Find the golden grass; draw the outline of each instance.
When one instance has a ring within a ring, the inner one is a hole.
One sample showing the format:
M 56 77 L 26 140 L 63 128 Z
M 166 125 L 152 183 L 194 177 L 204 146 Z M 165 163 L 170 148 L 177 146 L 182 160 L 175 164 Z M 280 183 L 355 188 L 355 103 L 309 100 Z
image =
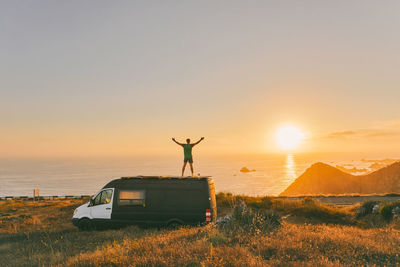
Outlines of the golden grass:
M 300 200 L 296 200 L 279 197 L 253 197 L 220 193 L 217 196 L 217 207 L 224 207 L 222 212 L 226 213 L 228 209 L 226 207 L 231 207 L 240 200 L 246 202 L 249 207 L 256 209 L 271 209 L 278 212 L 284 216 L 288 217 L 290 221 L 298 223 L 329 223 L 336 224 L 353 225 L 357 224 L 352 215 L 353 215 L 355 206 L 348 206 L 346 207 L 324 204 L 310 197 L 306 197 Z
M 352 265 L 357 266 L 369 264 L 388 265 L 394 265 L 400 262 L 399 248 L 400 244 L 400 232 L 391 228 L 368 230 L 345 226 L 309 225 L 297 225 L 285 223 L 279 232 L 263 235 L 247 235 L 230 237 L 225 236 L 216 229 L 208 228 L 197 228 L 183 229 L 156 234 L 151 234 L 139 239 L 125 239 L 120 242 L 114 242 L 99 248 L 92 252 L 86 252 L 71 258 L 66 262 L 66 266 L 107 266 L 112 265 L 125 266 L 129 265 L 136 266 L 236 266 L 297 266 L 301 265 L 320 266 Z M 214 235 L 219 235 L 219 239 L 226 239 L 226 242 L 214 242 Z
M 65 220 L 65 214 L 67 213 L 69 219 L 74 209 L 74 208 L 80 205 L 87 200 L 77 199 L 70 199 L 72 200 L 67 200 L 35 201 L 37 202 L 22 200 L 14 200 L 0 201 L 0 233 L 7 233 L 30 232 L 47 230 L 52 231 L 69 228 L 73 228 L 69 220 Z
M 290 215 L 278 230 L 270 233 L 251 234 L 235 233 L 229 234 L 212 227 L 195 227 L 172 230 L 143 229 L 133 226 L 120 229 L 82 232 L 73 226 L 70 220 L 75 207 L 81 204 L 86 200 L 45 201 L 37 203 L 26 201 L 14 201 L 0 202 L 0 256 L 3 266 L 184 266 L 357 266 L 363 265 L 400 266 L 400 219 L 396 219 L 389 224 L 379 220 L 378 228 L 364 229 L 356 225 L 346 225 L 348 221 L 327 224 L 321 219 L 308 219 L 309 214 L 317 217 L 319 213 L 340 218 L 355 216 L 354 207 L 344 209 L 315 203 L 311 200 L 290 201 L 278 198 L 272 201 L 260 198 L 246 198 L 248 205 L 260 208 L 267 204 L 283 215 Z M 230 208 L 229 201 L 224 204 L 219 197 L 218 209 L 228 212 Z

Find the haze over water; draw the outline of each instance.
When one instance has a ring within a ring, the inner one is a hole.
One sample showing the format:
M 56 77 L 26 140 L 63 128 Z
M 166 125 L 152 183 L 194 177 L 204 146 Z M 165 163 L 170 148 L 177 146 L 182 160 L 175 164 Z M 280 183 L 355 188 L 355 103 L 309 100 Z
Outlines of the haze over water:
M 153 157 L 137 157 L 90 159 L 0 159 L 0 196 L 31 196 L 34 188 L 40 188 L 40 195 L 46 196 L 51 195 L 79 195 L 86 194 L 91 195 L 95 193 L 109 181 L 124 176 L 147 175 L 179 175 L 181 168 L 182 161 L 179 157 L 157 156 Z M 195 156 L 195 174 L 208 175 L 213 177 L 217 192 L 231 192 L 235 194 L 258 195 L 276 195 L 280 193 L 312 164 L 318 161 L 322 161 L 332 165 L 347 163 L 356 167 L 360 166 L 360 159 L 365 158 L 361 155 L 357 156 L 327 154 L 323 155 L 287 154 L 289 155 L 260 155 L 216 157 Z M 246 173 L 239 172 L 243 166 L 257 171 Z M 190 174 L 188 168 L 184 174 Z

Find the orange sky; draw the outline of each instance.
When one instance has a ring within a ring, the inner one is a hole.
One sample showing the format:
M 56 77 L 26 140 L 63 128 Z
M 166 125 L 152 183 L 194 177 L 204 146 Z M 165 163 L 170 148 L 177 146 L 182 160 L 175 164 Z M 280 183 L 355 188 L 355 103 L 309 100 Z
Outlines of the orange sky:
M 100 156 L 170 154 L 177 149 L 170 140 L 172 136 L 182 141 L 187 137 L 195 139 L 206 136 L 201 151 L 206 154 L 264 153 L 282 153 L 275 143 L 274 134 L 282 124 L 297 125 L 306 135 L 304 142 L 295 152 L 349 152 L 397 154 L 400 150 L 399 85 L 400 53 L 399 17 L 400 3 L 396 1 L 381 3 L 374 1 L 350 2 L 346 1 L 297 3 L 284 1 L 259 2 L 227 1 L 192 3 L 171 2 L 164 4 L 98 1 L 95 6 L 91 3 L 69 1 L 64 3 L 42 2 L 35 4 L 9 1 L 0 5 L 2 41 L 0 45 L 1 56 L 0 103 L 0 157 L 74 156 Z

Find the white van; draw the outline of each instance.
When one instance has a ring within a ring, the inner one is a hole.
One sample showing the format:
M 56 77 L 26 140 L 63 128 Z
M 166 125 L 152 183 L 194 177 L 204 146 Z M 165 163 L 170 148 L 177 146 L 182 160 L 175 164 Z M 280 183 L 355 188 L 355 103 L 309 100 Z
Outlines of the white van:
M 105 225 L 137 224 L 180 225 L 186 224 L 193 225 L 214 222 L 217 216 L 214 183 L 210 177 L 188 178 L 153 176 L 137 176 L 135 177 L 124 177 L 111 181 L 105 186 L 87 203 L 77 208 L 74 212 L 72 220 L 73 224 L 82 229 L 88 229 L 94 226 Z

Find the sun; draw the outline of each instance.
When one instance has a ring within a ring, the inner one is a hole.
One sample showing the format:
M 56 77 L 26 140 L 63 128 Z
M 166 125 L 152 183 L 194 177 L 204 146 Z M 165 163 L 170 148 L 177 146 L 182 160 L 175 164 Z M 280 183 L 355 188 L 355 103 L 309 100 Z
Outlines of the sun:
M 298 128 L 294 126 L 290 125 L 286 125 L 279 128 L 276 133 L 276 143 L 279 148 L 283 150 L 293 150 L 295 149 L 301 144 L 305 137 L 303 132 Z

